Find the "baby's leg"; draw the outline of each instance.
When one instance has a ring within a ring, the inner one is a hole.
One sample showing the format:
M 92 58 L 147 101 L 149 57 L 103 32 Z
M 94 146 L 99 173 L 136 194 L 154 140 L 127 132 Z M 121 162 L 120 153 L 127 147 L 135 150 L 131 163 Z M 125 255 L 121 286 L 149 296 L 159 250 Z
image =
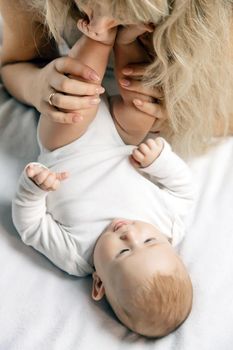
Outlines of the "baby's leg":
M 136 41 L 138 37 L 142 35 L 142 34 L 149 33 L 153 31 L 153 27 L 149 25 L 132 25 L 132 26 L 121 28 L 123 29 L 118 30 L 116 42 L 116 44 L 121 45 L 128 45 Z M 138 53 L 138 45 L 134 45 L 135 51 L 136 49 Z M 139 49 L 140 53 L 141 55 L 141 49 Z
M 69 53 L 69 56 L 75 58 L 96 71 L 100 78 L 99 84 L 96 87 L 96 99 L 94 100 L 88 96 L 88 90 L 85 97 L 81 97 L 84 99 L 90 100 L 90 107 L 80 111 L 80 118 L 76 124 L 61 124 L 53 122 L 51 119 L 41 117 L 40 128 L 39 133 L 41 142 L 46 149 L 53 150 L 59 148 L 77 139 L 86 132 L 88 127 L 95 117 L 98 109 L 98 105 L 100 101 L 99 96 L 104 90 L 100 88 L 100 86 L 107 64 L 109 55 L 112 48 L 112 45 L 103 44 L 101 41 L 97 41 L 90 38 L 85 35 L 83 35 L 75 44 Z
M 112 100 L 112 106 L 113 116 L 116 121 L 116 125 L 121 136 L 126 143 L 134 144 L 136 145 L 142 141 L 151 129 L 155 121 L 153 117 L 137 110 L 132 101 L 137 98 L 142 99 L 142 95 L 133 91 L 126 90 L 119 85 L 119 91 L 121 96 Z M 152 28 L 145 26 L 139 26 L 133 25 L 119 30 L 114 47 L 116 71 L 117 81 L 124 81 L 124 75 L 121 73 L 123 68 L 130 63 L 149 63 L 150 59 L 147 53 L 137 39 L 139 35 L 152 30 Z M 149 98 L 147 96 L 143 96 L 145 100 Z

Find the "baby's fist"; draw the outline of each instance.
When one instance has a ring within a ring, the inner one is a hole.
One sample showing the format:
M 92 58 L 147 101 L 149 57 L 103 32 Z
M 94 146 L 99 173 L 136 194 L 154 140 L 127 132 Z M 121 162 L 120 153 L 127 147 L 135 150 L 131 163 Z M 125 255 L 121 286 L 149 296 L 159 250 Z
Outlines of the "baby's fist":
M 60 181 L 65 180 L 69 176 L 67 172 L 63 172 L 57 173 L 51 171 L 47 168 L 42 166 L 42 165 L 34 163 L 30 163 L 27 167 L 26 169 L 26 173 L 29 178 L 40 188 L 45 191 L 53 191 L 57 190 L 60 185 Z
M 137 167 L 143 167 L 143 168 L 147 167 L 153 163 L 158 157 L 162 151 L 164 144 L 162 138 L 159 137 L 154 140 L 152 139 L 148 139 L 143 143 L 142 143 L 136 148 L 133 151 L 130 159 L 133 166 Z

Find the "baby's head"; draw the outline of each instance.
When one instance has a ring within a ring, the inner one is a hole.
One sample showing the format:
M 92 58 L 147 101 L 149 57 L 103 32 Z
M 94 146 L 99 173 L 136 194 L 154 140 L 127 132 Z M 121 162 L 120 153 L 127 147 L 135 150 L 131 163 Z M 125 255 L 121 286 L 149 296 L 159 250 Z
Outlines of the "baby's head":
M 93 283 L 92 296 L 95 300 L 99 300 L 105 295 L 116 315 L 122 323 L 135 332 L 150 337 L 158 337 L 166 335 L 178 327 L 188 317 L 192 304 L 192 284 L 186 268 L 166 237 L 157 228 L 150 224 L 140 221 L 134 221 L 122 219 L 115 219 L 107 228 L 99 238 L 94 249 L 94 263 L 96 271 L 93 274 Z

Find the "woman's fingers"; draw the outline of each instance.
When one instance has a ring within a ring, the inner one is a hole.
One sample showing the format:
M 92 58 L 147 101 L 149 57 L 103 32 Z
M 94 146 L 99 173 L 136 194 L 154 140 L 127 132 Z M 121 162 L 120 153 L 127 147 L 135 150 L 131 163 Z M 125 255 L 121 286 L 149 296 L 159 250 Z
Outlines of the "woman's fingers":
M 47 76 L 47 83 L 49 86 L 49 92 L 43 92 L 44 98 L 40 103 L 39 111 L 45 116 L 50 117 L 53 121 L 61 123 L 74 123 L 79 122 L 82 118 L 81 110 L 84 110 L 92 107 L 100 102 L 99 94 L 100 95 L 106 90 L 98 84 L 97 79 L 94 83 L 95 72 L 88 67 L 80 63 L 76 60 L 70 57 L 61 57 L 63 58 L 56 59 L 50 67 L 51 68 Z M 88 81 L 84 81 L 84 79 L 89 79 Z
M 52 105 L 57 108 L 60 109 L 64 109 L 68 111 L 78 110 L 82 109 L 86 109 L 91 107 L 100 103 L 100 98 L 97 96 L 90 97 L 88 96 L 79 97 L 77 96 L 66 95 L 58 92 L 55 92 L 52 98 Z
M 148 64 L 130 64 L 123 68 L 122 73 L 127 76 L 137 77 L 141 77 L 145 74 L 146 66 L 147 68 Z
M 166 110 L 163 106 L 156 103 L 146 102 L 146 101 L 139 100 L 135 99 L 137 100 L 133 100 L 135 107 L 144 113 L 153 117 L 154 117 L 154 122 L 151 128 L 150 132 L 157 133 L 161 132 L 161 131 L 164 127 L 165 123 L 167 119 L 167 115 Z M 134 102 L 139 102 L 140 101 L 140 103 L 136 103 Z
M 92 81 L 97 83 L 100 81 L 100 77 L 98 75 L 94 70 L 87 66 L 79 62 L 78 60 L 68 56 L 66 56 L 55 60 L 54 62 L 56 70 L 60 73 L 65 75 L 69 74 L 80 77 L 86 80 Z
M 70 124 L 79 122 L 82 120 L 83 120 L 82 112 L 81 110 L 75 111 L 71 111 L 59 110 L 55 107 L 51 106 L 47 103 L 44 103 L 42 109 L 42 117 L 47 117 L 54 121 L 55 122 L 63 124 Z
M 82 111 L 86 109 L 90 108 L 99 103 L 99 95 L 105 91 L 103 87 L 100 86 L 100 80 L 96 72 L 87 66 L 81 63 L 77 59 L 67 56 L 55 59 L 40 70 L 40 74 L 38 88 L 38 92 L 35 98 L 34 104 L 38 111 L 44 116 L 50 118 L 54 121 L 60 123 L 75 123 L 82 119 Z
M 122 88 L 122 95 L 126 99 L 129 94 L 135 93 L 137 94 L 132 101 L 135 107 L 144 113 L 151 116 L 155 118 L 151 131 L 156 133 L 162 130 L 164 122 L 167 118 L 167 113 L 164 104 L 159 101 L 163 99 L 163 94 L 160 88 L 153 88 L 144 84 L 141 80 L 134 80 L 141 78 L 145 73 L 146 65 L 142 64 L 131 64 L 122 69 L 123 78 L 119 80 L 120 85 Z M 140 98 L 139 93 L 141 96 Z
M 102 86 L 92 83 L 83 81 L 71 74 L 67 75 L 63 75 L 57 72 L 55 72 L 52 79 L 50 83 L 51 86 L 54 90 L 68 94 L 83 96 L 89 96 L 103 93 L 105 90 Z
M 41 111 L 42 115 L 50 118 L 55 122 L 69 124 L 80 122 L 83 118 L 82 114 L 84 110 L 92 107 L 100 103 L 100 98 L 97 96 L 89 97 L 91 96 L 84 96 L 82 97 L 66 95 L 56 92 L 52 97 L 52 106 L 46 101 L 42 104 Z
M 134 99 L 133 102 L 136 108 L 145 113 L 158 119 L 166 119 L 166 112 L 163 106 L 157 103 L 150 102 L 144 101 L 140 99 Z
M 121 79 L 119 81 L 121 87 L 127 90 L 132 91 L 145 95 L 155 98 L 160 99 L 164 96 L 163 95 L 159 88 L 153 88 L 144 84 L 142 81 L 129 79 L 128 76 L 127 78 Z
M 122 94 L 126 99 L 127 94 L 135 92 L 137 96 L 132 101 L 135 107 L 144 113 L 151 116 L 155 119 L 151 129 L 151 132 L 157 133 L 161 131 L 164 123 L 167 118 L 167 114 L 166 109 L 162 103 L 158 103 L 163 99 L 163 94 L 160 88 L 152 88 L 146 85 L 140 80 L 135 80 L 143 77 L 145 73 L 146 68 L 149 64 L 130 64 L 123 68 L 122 73 L 124 77 L 119 80 L 120 85 L 123 89 Z M 138 95 L 141 94 L 141 99 Z

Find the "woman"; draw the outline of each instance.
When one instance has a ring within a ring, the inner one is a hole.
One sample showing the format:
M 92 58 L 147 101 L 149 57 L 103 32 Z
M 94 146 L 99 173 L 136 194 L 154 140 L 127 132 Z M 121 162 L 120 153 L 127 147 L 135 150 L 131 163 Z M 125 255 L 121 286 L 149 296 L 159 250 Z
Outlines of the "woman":
M 120 84 L 123 98 L 129 96 L 133 100 L 131 90 L 141 94 L 141 104 L 134 103 L 135 107 L 156 118 L 156 113 L 162 110 L 167 121 L 162 125 L 158 123 L 158 131 L 165 135 L 177 150 L 184 154 L 201 153 L 209 143 L 212 136 L 221 135 L 233 132 L 232 113 L 233 89 L 232 48 L 230 43 L 232 23 L 232 1 L 222 0 L 207 2 L 206 0 L 164 1 L 153 0 L 143 1 L 124 0 L 120 1 L 108 0 L 105 5 L 105 12 L 96 14 L 96 33 L 104 22 L 105 27 L 129 24 L 151 23 L 156 26 L 148 47 L 148 41 L 141 40 L 142 45 L 147 47 L 153 60 L 143 74 L 146 84 L 138 82 L 138 76 L 142 77 L 142 69 L 137 65 L 133 70 L 133 74 L 128 70 L 124 71 L 128 84 Z M 0 0 L 1 10 L 4 20 L 4 30 L 2 59 L 3 63 L 2 76 L 5 85 L 9 92 L 21 101 L 34 106 L 42 113 L 56 121 L 68 123 L 78 122 L 80 109 L 89 107 L 97 102 L 96 96 L 101 93 L 98 78 L 88 67 L 68 57 L 59 57 L 57 45 L 61 37 L 67 37 L 67 32 L 74 32 L 75 23 L 80 15 L 77 5 L 86 5 L 90 8 L 99 8 L 102 1 L 71 1 L 53 0 L 47 1 L 41 0 L 33 2 Z M 54 90 L 58 92 L 55 107 L 51 104 Z M 164 94 L 162 98 L 155 93 L 158 89 Z M 122 69 L 121 65 L 116 63 L 118 69 Z M 93 14 L 84 13 L 87 17 Z M 122 75 L 117 71 L 116 76 Z

